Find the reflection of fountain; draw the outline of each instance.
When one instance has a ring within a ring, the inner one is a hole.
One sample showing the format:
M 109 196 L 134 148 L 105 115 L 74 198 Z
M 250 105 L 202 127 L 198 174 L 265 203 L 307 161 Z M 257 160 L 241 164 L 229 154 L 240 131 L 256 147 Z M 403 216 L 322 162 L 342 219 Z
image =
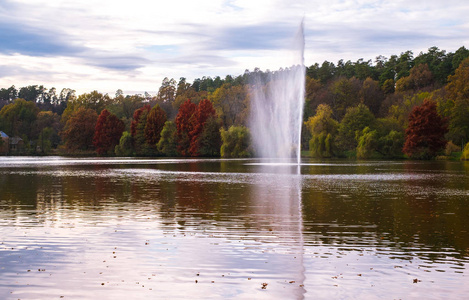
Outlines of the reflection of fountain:
M 266 75 L 256 71 L 253 77 L 251 96 L 251 115 L 250 126 L 257 155 L 263 158 L 296 158 L 297 169 L 293 171 L 290 163 L 280 162 L 260 165 L 259 172 L 263 174 L 260 182 L 256 182 L 255 189 L 255 198 L 258 215 L 265 217 L 270 230 L 278 240 L 278 248 L 283 252 L 282 261 L 278 262 L 285 276 L 291 276 L 296 279 L 289 282 L 296 282 L 296 288 L 292 291 L 298 299 L 304 298 L 305 290 L 303 284 L 305 280 L 305 270 L 303 262 L 303 221 L 302 216 L 300 158 L 301 131 L 303 116 L 305 81 L 303 22 L 294 40 L 292 52 L 293 59 L 291 68 Z
M 259 230 L 262 232 L 269 231 L 271 239 L 265 243 L 266 246 L 272 243 L 275 243 L 274 251 L 278 256 L 275 263 L 279 266 L 279 274 L 278 278 L 271 278 L 277 280 L 277 283 L 290 282 L 289 287 L 285 292 L 290 293 L 290 298 L 293 293 L 295 299 L 303 299 L 306 292 L 304 285 L 305 280 L 304 255 L 303 224 L 302 201 L 302 177 L 295 166 L 289 165 L 278 165 L 267 164 L 259 166 L 258 171 L 261 175 L 255 185 L 253 198 L 256 208 L 255 215 L 259 216 L 257 221 L 260 226 Z M 263 249 L 268 253 L 268 246 Z
M 255 73 L 251 97 L 251 120 L 250 124 L 255 148 L 258 156 L 266 158 L 296 158 L 298 164 L 300 161 L 300 152 L 301 130 L 303 115 L 305 78 L 304 55 L 304 43 L 303 22 L 299 31 L 294 40 L 292 52 L 292 67 L 288 69 L 269 74 L 267 78 L 263 78 L 261 74 Z

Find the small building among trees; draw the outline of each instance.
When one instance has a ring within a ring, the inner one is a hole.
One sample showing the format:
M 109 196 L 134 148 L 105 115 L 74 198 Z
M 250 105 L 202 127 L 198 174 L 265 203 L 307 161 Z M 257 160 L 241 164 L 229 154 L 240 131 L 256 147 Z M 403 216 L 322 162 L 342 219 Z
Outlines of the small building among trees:
M 23 153 L 24 149 L 24 142 L 22 138 L 16 136 L 14 137 L 9 138 L 9 154 L 19 154 Z

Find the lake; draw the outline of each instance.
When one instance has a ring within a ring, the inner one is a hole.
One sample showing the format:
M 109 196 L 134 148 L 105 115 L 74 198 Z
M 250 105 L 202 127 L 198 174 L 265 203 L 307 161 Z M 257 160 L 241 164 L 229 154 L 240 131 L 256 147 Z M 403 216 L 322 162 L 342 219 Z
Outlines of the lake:
M 443 299 L 464 299 L 469 292 L 469 163 L 441 161 L 424 162 L 406 161 L 323 161 L 303 160 L 302 165 L 260 160 L 175 159 L 135 159 L 0 157 L 0 299 Z

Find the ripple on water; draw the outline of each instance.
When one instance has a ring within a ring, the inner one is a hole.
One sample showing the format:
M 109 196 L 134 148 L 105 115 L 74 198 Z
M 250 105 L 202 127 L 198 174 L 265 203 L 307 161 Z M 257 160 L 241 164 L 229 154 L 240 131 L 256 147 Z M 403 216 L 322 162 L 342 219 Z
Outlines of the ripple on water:
M 391 170 L 381 163 L 345 164 L 328 173 L 323 170 L 331 166 L 313 164 L 302 166 L 303 174 L 276 174 L 274 169 L 242 169 L 246 161 L 240 161 L 235 171 L 189 171 L 181 160 L 162 162 L 151 160 L 77 160 L 38 163 L 31 159 L 21 167 L 19 162 L 0 163 L 2 191 L 0 201 L 0 298 L 65 298 L 80 299 L 154 298 L 158 296 L 174 299 L 185 298 L 278 299 L 307 298 L 330 299 L 344 298 L 369 299 L 405 298 L 411 295 L 421 298 L 461 298 L 469 292 L 466 282 L 468 259 L 464 238 L 467 234 L 453 229 L 463 228 L 467 190 L 454 183 L 466 181 L 460 172 L 446 174 L 420 171 L 405 172 L 402 163 L 393 164 Z M 366 168 L 359 172 L 349 171 L 357 166 Z

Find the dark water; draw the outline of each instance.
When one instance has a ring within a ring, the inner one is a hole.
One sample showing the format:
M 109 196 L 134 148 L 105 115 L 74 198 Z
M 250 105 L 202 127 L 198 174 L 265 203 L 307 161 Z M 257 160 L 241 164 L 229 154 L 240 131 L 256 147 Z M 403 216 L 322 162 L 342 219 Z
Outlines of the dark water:
M 13 158 L 0 158 L 0 299 L 326 299 L 465 299 L 469 293 L 469 164 L 458 162 L 353 162 L 343 161 L 320 163 L 306 160 L 301 167 L 285 164 L 267 164 L 257 160 L 157 160 L 115 159 Z

